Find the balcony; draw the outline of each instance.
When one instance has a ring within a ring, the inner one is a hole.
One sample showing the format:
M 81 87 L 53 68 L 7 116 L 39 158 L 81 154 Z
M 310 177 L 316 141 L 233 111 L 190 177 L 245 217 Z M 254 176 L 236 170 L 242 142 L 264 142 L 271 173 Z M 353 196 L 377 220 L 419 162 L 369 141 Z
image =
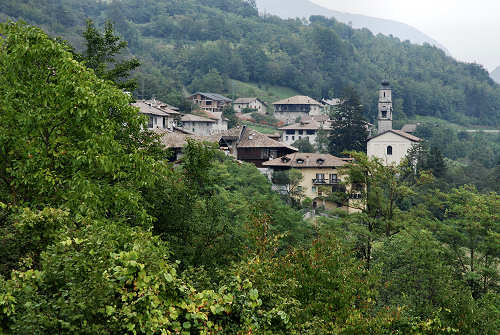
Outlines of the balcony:
M 339 184 L 339 180 L 337 179 L 313 179 L 312 181 L 314 185 L 334 185 Z

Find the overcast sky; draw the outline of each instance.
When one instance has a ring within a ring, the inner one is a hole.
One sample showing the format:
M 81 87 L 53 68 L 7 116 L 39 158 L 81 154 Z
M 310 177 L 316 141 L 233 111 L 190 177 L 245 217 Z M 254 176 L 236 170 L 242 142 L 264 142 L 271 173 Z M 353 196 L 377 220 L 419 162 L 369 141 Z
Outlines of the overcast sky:
M 500 0 L 477 0 L 473 1 L 459 0 L 310 0 L 313 2 L 331 9 L 346 12 L 395 20 L 411 25 L 436 40 L 447 48 L 452 55 L 459 60 L 481 64 L 490 71 L 500 65 Z

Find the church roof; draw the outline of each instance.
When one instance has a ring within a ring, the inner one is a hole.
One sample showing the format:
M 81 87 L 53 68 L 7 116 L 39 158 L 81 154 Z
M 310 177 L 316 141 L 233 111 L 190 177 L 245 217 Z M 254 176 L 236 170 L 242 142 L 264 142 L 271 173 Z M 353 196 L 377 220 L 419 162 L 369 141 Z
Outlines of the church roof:
M 402 131 L 400 130 L 394 130 L 392 129 L 376 135 L 370 138 L 369 140 L 371 140 L 378 137 L 390 132 L 405 138 L 413 142 L 419 142 L 423 140 L 420 138 Z

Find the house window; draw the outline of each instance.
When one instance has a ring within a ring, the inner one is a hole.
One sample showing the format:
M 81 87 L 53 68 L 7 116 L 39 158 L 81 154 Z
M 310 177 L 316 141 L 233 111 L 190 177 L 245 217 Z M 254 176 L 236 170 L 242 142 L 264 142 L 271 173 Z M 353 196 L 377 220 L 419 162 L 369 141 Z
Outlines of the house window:
M 205 101 L 205 104 L 208 105 L 212 105 L 212 101 L 207 101 L 209 100 Z
M 167 128 L 167 118 L 163 117 L 163 128 Z
M 299 139 L 303 138 L 301 137 L 303 136 L 298 136 Z
M 295 134 L 295 130 L 286 130 L 286 134 L 293 135 Z
M 153 116 L 151 115 L 149 115 L 148 124 L 148 128 L 153 128 Z
M 316 176 L 316 180 L 319 182 L 323 182 L 325 180 L 325 176 L 324 173 L 317 173 Z
M 387 111 L 382 111 L 382 118 L 387 118 Z
M 307 135 L 314 135 L 315 134 L 315 130 L 308 130 L 306 131 Z
M 387 149 L 387 155 L 392 155 L 393 154 L 393 150 L 392 146 L 388 146 Z
M 317 189 L 316 186 L 312 186 L 312 192 L 315 193 L 316 193 Z
M 290 140 L 289 139 L 289 136 L 286 136 L 286 141 Z
M 292 141 L 296 140 L 295 139 L 295 136 L 292 136 Z
M 303 130 L 299 130 L 298 132 L 300 136 L 301 135 L 303 134 Z
M 330 174 L 329 176 L 331 184 L 332 183 L 338 182 L 337 181 L 337 174 Z

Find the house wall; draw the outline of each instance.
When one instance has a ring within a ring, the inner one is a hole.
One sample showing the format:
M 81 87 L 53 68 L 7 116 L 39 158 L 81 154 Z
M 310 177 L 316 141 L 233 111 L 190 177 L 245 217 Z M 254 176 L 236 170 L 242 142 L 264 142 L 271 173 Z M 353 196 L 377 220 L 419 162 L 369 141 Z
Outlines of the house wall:
M 294 123 L 298 117 L 302 118 L 302 117 L 310 115 L 321 115 L 322 109 L 321 105 L 301 105 L 286 104 L 282 105 L 274 105 L 274 116 L 278 119 L 287 123 Z
M 195 134 L 201 136 L 208 136 L 212 134 L 214 129 L 215 122 L 201 122 L 185 121 L 183 122 L 183 126 L 182 128 Z
M 337 174 L 338 181 L 343 181 L 345 177 L 340 174 L 337 168 L 333 167 L 322 167 L 324 168 L 315 167 L 313 168 L 305 168 L 299 169 L 302 174 L 303 179 L 300 185 L 302 187 L 304 198 L 307 197 L 313 200 L 318 207 L 325 207 L 328 211 L 337 208 L 341 208 L 345 210 L 349 213 L 353 213 L 359 210 L 347 206 L 341 206 L 331 201 L 324 199 L 332 191 L 333 185 L 315 185 L 313 180 L 316 179 L 316 174 L 324 174 L 325 180 L 329 179 L 331 174 Z M 353 200 L 349 200 L 350 203 Z
M 242 109 L 248 108 L 255 109 L 257 113 L 265 114 L 266 110 L 264 104 L 260 101 L 257 99 L 249 103 L 243 104 L 237 103 L 239 104 L 233 104 L 233 109 L 237 112 L 241 112 L 244 110 Z
M 317 130 L 313 130 L 309 131 L 309 132 L 313 132 L 313 134 L 308 133 L 308 131 L 306 130 L 299 130 L 295 129 L 297 130 L 284 130 L 281 137 L 281 142 L 290 145 L 294 143 L 296 141 L 300 139 L 308 138 L 310 143 L 315 146 L 316 142 L 317 134 Z M 293 134 L 292 134 L 288 132 L 293 132 Z
M 216 123 L 213 125 L 211 134 L 219 133 L 224 131 L 228 130 L 228 123 L 224 118 L 222 114 L 222 112 L 213 112 L 218 118 Z
M 367 148 L 367 155 L 370 157 L 376 157 L 382 160 L 384 165 L 399 164 L 402 160 L 407 154 L 409 149 L 416 143 L 394 133 L 389 132 L 372 139 L 368 141 Z M 387 155 L 387 147 L 392 145 L 392 155 Z
M 289 112 L 275 111 L 274 114 L 275 118 L 279 120 L 283 121 L 287 124 L 291 124 L 296 122 L 297 118 L 301 118 L 310 114 L 306 112 Z
M 147 125 L 148 129 L 171 129 L 171 122 L 173 122 L 173 119 L 169 120 L 168 117 L 161 116 L 157 115 L 145 114 L 148 119 L 148 121 Z M 165 120 L 165 125 L 164 122 L 164 118 Z M 152 124 L 151 126 L 151 122 L 152 120 Z

